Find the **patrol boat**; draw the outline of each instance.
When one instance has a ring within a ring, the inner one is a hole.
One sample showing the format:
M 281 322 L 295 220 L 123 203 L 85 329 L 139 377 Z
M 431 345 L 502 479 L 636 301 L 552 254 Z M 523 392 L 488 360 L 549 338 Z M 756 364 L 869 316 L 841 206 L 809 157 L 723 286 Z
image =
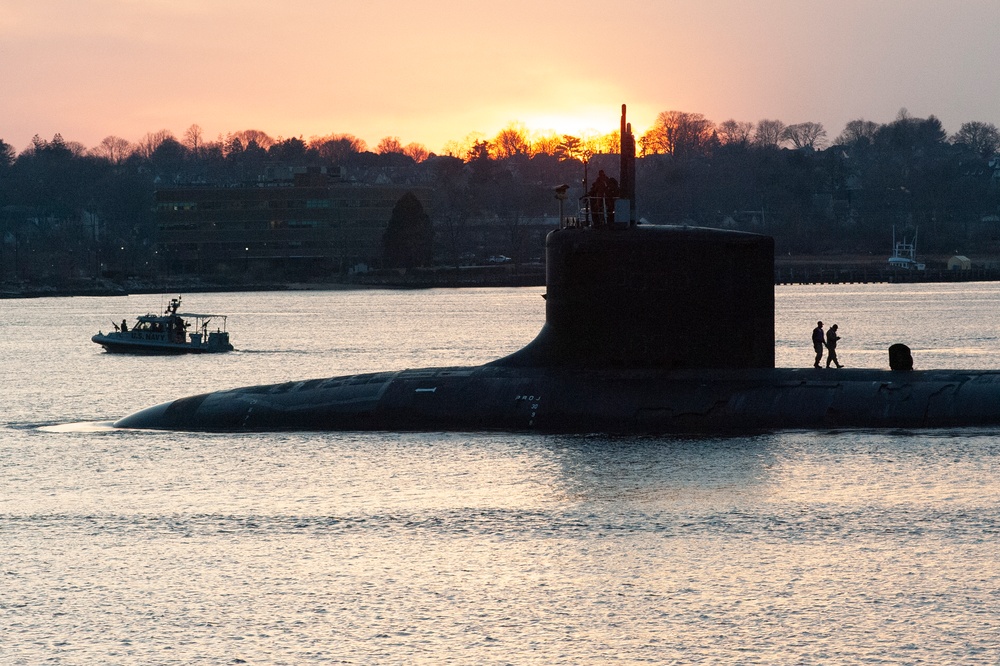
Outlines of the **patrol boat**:
M 135 324 L 130 329 L 123 318 L 121 325 L 113 324 L 114 330 L 107 333 L 100 331 L 92 337 L 92 341 L 102 346 L 107 352 L 118 353 L 148 354 L 221 353 L 233 350 L 226 327 L 227 316 L 216 314 L 180 313 L 181 297 L 172 298 L 163 315 L 149 314 L 138 316 Z M 208 331 L 210 321 L 221 322 L 214 331 Z M 193 325 L 194 330 L 189 333 L 187 329 Z

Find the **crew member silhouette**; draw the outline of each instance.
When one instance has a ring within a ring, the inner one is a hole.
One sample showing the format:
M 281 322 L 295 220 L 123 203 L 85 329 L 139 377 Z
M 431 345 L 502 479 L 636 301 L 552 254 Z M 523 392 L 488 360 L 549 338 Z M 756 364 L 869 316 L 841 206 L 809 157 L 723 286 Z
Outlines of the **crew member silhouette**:
M 825 340 L 825 335 L 823 329 L 823 321 L 818 321 L 815 329 L 813 329 L 812 336 L 812 340 L 816 354 L 814 364 L 814 368 L 821 368 L 820 363 L 822 359 Z
M 843 367 L 838 360 L 836 350 L 838 340 L 839 341 L 840 337 L 837 332 L 838 330 L 838 325 L 834 324 L 829 329 L 826 336 L 826 345 L 828 350 L 828 354 L 826 364 L 826 368 L 829 368 L 832 362 L 837 368 Z
M 611 226 L 615 224 L 615 202 L 620 195 L 620 187 L 618 181 L 613 177 L 609 177 L 605 200 L 606 216 L 608 225 Z
M 606 199 L 608 192 L 609 181 L 608 178 L 603 170 L 599 170 L 598 176 L 588 192 L 589 202 L 592 213 L 593 226 L 599 227 L 604 225 L 606 218 Z

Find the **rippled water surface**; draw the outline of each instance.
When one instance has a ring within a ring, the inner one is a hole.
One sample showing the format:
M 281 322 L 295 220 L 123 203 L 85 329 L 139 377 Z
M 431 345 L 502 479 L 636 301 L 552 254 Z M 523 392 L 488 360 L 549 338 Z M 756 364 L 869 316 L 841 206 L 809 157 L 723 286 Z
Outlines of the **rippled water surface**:
M 104 354 L 88 337 L 124 317 L 165 308 L 167 297 L 0 300 L 0 664 L 579 664 L 586 663 L 891 664 L 996 664 L 1000 659 L 1000 430 L 785 432 L 750 438 L 613 438 L 491 433 L 314 433 L 234 435 L 115 431 L 107 423 L 132 411 L 176 397 L 226 387 L 412 367 L 479 364 L 515 350 L 534 337 L 544 318 L 543 289 L 364 291 L 184 295 L 184 310 L 227 312 L 236 353 L 204 357 L 144 358 Z M 1000 320 L 1000 284 L 779 287 L 776 292 L 778 366 L 807 366 L 813 361 L 809 334 L 817 319 L 841 324 L 841 362 L 853 367 L 885 367 L 888 344 L 907 342 L 919 367 L 994 368 Z

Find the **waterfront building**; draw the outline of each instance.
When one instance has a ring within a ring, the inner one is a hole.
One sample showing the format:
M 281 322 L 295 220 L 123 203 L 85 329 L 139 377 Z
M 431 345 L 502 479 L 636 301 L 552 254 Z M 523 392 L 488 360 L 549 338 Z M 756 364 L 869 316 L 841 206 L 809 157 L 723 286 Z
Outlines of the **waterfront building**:
M 331 174 L 323 167 L 271 170 L 256 183 L 234 187 L 195 185 L 160 188 L 155 193 L 157 240 L 161 269 L 167 274 L 227 275 L 256 273 L 276 278 L 307 279 L 367 270 L 381 265 L 382 237 L 397 201 L 407 192 L 413 192 L 426 208 L 429 197 L 427 188 L 388 184 L 367 184 L 347 180 L 342 172 Z

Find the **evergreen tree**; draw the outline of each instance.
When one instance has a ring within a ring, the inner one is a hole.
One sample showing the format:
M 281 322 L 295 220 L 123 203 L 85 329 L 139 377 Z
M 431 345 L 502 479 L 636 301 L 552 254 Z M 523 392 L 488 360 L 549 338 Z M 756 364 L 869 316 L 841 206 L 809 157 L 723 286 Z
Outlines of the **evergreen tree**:
M 431 264 L 433 257 L 433 231 L 431 221 L 417 197 L 412 192 L 407 192 L 396 203 L 383 238 L 384 261 L 387 268 L 410 268 Z

